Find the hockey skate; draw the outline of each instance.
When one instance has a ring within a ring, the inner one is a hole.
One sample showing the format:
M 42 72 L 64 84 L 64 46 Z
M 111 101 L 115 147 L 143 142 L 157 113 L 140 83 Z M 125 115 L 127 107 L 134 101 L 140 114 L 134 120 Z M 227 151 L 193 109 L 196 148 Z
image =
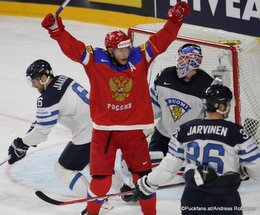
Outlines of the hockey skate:
M 100 210 L 99 215 L 103 215 L 106 214 L 106 213 L 114 208 L 114 205 L 113 205 L 108 202 L 108 198 L 107 200 L 106 198 Z M 93 215 L 89 213 L 88 214 L 87 208 L 85 208 L 81 213 L 81 215 Z

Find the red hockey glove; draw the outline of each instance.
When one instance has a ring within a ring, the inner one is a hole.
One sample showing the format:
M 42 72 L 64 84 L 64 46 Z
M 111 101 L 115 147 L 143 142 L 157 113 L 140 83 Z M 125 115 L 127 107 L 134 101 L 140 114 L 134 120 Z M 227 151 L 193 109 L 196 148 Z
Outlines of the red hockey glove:
M 55 37 L 57 35 L 61 32 L 64 31 L 64 25 L 63 25 L 61 17 L 60 18 L 58 14 L 53 14 L 49 13 L 48 16 L 47 14 L 41 24 L 44 29 L 45 27 L 48 31 L 50 35 Z
M 178 2 L 176 5 L 171 8 L 168 12 L 168 19 L 172 21 L 173 22 L 177 22 L 175 23 L 182 21 L 184 18 L 184 16 L 188 16 L 190 13 L 190 9 L 189 5 L 185 2 Z

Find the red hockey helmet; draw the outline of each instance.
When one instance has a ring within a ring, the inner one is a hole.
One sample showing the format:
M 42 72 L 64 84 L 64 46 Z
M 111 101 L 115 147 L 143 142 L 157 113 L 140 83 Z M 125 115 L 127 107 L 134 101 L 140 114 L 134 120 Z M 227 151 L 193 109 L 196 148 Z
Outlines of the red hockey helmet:
M 132 44 L 129 37 L 122 31 L 120 30 L 116 30 L 118 31 L 114 31 L 107 34 L 105 38 L 105 45 L 106 49 L 111 48 L 121 48 L 130 47 Z

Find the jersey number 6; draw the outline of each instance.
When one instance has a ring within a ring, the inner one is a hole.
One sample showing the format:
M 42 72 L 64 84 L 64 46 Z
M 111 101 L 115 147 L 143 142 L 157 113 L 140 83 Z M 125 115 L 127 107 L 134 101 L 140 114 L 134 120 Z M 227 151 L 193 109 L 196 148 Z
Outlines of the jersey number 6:
M 81 86 L 80 84 L 76 83 L 75 82 L 72 86 L 73 91 L 87 104 L 89 105 L 89 99 L 87 97 L 88 91 Z

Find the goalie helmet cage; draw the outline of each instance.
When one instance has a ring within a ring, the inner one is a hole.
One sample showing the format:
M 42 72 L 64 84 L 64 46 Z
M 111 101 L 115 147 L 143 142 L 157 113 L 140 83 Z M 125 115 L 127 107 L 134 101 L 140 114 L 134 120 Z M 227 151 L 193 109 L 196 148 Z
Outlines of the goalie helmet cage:
M 200 45 L 202 49 L 203 58 L 202 63 L 200 68 L 210 74 L 213 78 L 220 77 L 223 81 L 224 85 L 228 86 L 232 91 L 235 99 L 233 101 L 233 106 L 228 120 L 243 125 L 248 134 L 256 139 L 259 144 L 260 138 L 259 120 L 260 118 L 260 66 L 260 48 L 256 38 L 215 29 L 212 29 L 189 25 L 184 24 L 181 29 L 176 40 L 170 45 L 166 51 L 157 57 L 150 67 L 149 70 L 148 80 L 150 87 L 153 85 L 153 80 L 160 71 L 167 67 L 172 66 L 177 64 L 177 51 L 179 47 L 186 43 L 192 43 Z M 134 47 L 135 46 L 142 44 L 149 39 L 149 36 L 152 35 L 162 28 L 163 24 L 164 23 L 138 25 L 128 29 L 128 35 L 133 42 Z

